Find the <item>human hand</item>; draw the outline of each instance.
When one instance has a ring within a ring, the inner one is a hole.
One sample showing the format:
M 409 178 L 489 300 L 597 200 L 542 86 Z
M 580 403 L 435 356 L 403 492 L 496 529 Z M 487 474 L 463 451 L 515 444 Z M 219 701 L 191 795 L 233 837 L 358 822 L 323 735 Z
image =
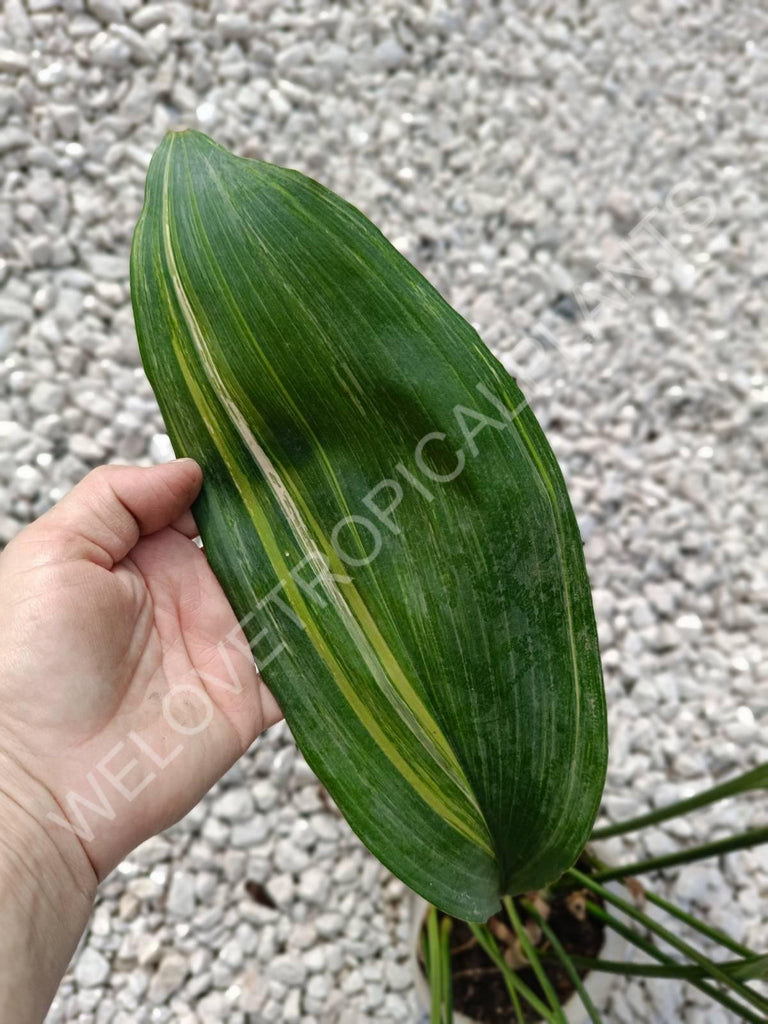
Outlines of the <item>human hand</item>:
M 204 555 L 191 539 L 197 533 L 189 508 L 201 485 L 201 469 L 190 459 L 146 469 L 110 466 L 94 470 L 61 502 L 14 538 L 0 557 L 0 820 L 23 809 L 25 837 L 32 819 L 46 832 L 45 842 L 63 856 L 71 873 L 82 879 L 86 865 L 72 862 L 84 855 L 98 881 L 142 840 L 170 825 L 190 809 L 263 730 L 281 717 L 279 708 L 259 678 L 242 631 Z

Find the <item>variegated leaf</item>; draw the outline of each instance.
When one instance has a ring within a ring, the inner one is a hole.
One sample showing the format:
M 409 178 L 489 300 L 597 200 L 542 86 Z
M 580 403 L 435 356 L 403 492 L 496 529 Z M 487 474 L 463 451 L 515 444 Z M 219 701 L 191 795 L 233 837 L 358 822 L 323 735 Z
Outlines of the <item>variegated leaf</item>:
M 131 256 L 132 297 L 142 356 L 177 453 L 195 457 L 204 468 L 205 484 L 195 509 L 207 555 L 244 626 L 259 665 L 308 761 L 363 841 L 392 870 L 442 910 L 473 920 L 486 919 L 496 908 L 501 894 L 525 891 L 552 880 L 575 860 L 590 832 L 602 791 L 606 758 L 605 708 L 594 619 L 579 535 L 559 467 L 521 393 L 473 330 L 358 211 L 320 185 L 296 172 L 237 158 L 195 131 L 168 135 L 153 159 Z

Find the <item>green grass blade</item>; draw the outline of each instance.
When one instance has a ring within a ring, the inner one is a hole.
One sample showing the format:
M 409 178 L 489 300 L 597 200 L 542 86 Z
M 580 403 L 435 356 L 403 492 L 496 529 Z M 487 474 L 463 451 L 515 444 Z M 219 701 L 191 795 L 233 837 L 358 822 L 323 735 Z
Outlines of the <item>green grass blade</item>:
M 204 470 L 204 486 L 194 509 L 207 557 L 241 621 L 265 681 L 276 696 L 302 752 L 358 835 L 389 868 L 441 910 L 473 921 L 488 920 L 503 894 L 537 889 L 575 862 L 594 823 L 604 781 L 607 751 L 604 696 L 595 624 L 579 532 L 558 464 L 520 390 L 472 329 L 361 213 L 317 183 L 293 171 L 235 157 L 198 132 L 169 133 L 150 163 L 144 207 L 131 247 L 131 293 L 142 358 L 177 454 L 197 458 Z

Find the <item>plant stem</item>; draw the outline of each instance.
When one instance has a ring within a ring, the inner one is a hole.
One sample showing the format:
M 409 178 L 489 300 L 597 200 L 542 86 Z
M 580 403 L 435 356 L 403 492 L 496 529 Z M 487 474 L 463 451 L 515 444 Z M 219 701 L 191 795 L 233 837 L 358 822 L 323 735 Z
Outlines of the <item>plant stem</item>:
M 508 989 L 516 1017 L 517 1024 L 525 1024 L 522 1008 L 517 991 L 513 986 Z
M 641 963 L 635 964 L 571 954 L 571 960 L 575 967 L 586 970 L 630 976 L 691 981 L 706 979 L 705 971 L 697 966 L 689 966 L 675 963 L 670 965 Z M 761 979 L 768 967 L 763 956 L 752 959 L 743 959 L 718 963 L 721 969 L 738 977 L 745 975 Z M 553 962 L 559 959 L 555 954 L 543 953 L 543 959 Z M 759 967 L 759 971 L 753 969 Z
M 758 956 L 756 952 L 735 941 L 725 933 L 699 920 L 694 916 L 684 911 L 672 903 L 649 891 L 645 891 L 645 898 L 650 902 L 679 920 L 685 923 L 690 927 L 740 956 L 746 958 L 750 958 Z
M 737 942 L 724 932 L 709 925 L 683 910 L 674 904 L 649 890 L 643 889 L 643 896 L 649 902 L 657 906 L 695 930 L 742 957 L 747 958 L 759 956 L 755 951 Z M 589 850 L 585 850 L 584 854 L 592 866 L 592 877 L 599 878 L 604 878 L 604 873 L 610 869 Z M 619 880 L 627 887 L 626 877 Z
M 555 1021 L 559 1024 L 567 1024 L 562 1008 L 552 985 L 539 959 L 537 951 L 521 921 L 512 898 L 505 895 L 503 902 L 522 948 L 552 1009 Z
M 481 946 L 492 961 L 500 970 L 507 986 L 511 1000 L 513 991 L 527 1001 L 543 1020 L 551 1024 L 557 1024 L 552 1012 L 531 990 L 517 975 L 515 971 L 505 962 L 493 937 L 486 925 L 468 924 Z
M 438 912 L 436 907 L 431 906 L 427 915 L 427 937 L 426 944 L 428 952 L 427 964 L 431 999 L 431 1024 L 442 1024 L 441 999 L 442 994 L 441 975 L 442 963 L 438 922 Z
M 584 986 L 573 960 L 562 944 L 554 931 L 538 911 L 529 902 L 524 902 L 523 906 L 538 924 L 567 973 L 577 992 L 588 1015 L 593 1024 L 601 1024 L 600 1016 Z
M 711 978 L 720 982 L 735 992 L 746 1001 L 764 1011 L 768 1011 L 768 1001 L 741 982 L 732 978 L 715 963 L 627 901 L 616 895 L 602 885 L 594 878 L 584 874 L 576 869 L 570 869 L 570 875 L 587 888 L 618 908 L 629 917 L 639 922 L 669 945 L 705 969 Z
M 643 815 L 596 830 L 592 834 L 592 840 L 609 838 L 662 822 L 716 802 L 727 797 L 761 788 L 768 788 L 768 762 L 733 779 L 710 788 L 690 798 L 682 800 Z
M 441 962 L 442 970 L 442 996 L 444 1012 L 444 1024 L 453 1024 L 453 1003 L 452 970 L 450 944 L 450 937 L 453 923 L 451 917 L 443 917 L 440 926 Z
M 593 877 L 600 881 L 608 881 L 636 875 L 677 865 L 684 864 L 754 846 L 768 842 L 768 826 L 757 829 L 753 829 L 729 838 L 704 844 L 682 851 L 612 868 L 597 871 Z
M 591 915 L 598 918 L 641 950 L 661 963 L 673 967 L 680 967 L 674 959 L 663 952 L 601 907 L 587 900 L 587 910 Z M 765 1017 L 756 1015 L 746 1007 L 715 987 L 712 983 L 692 977 L 685 980 L 715 1001 L 736 1013 L 750 1024 L 765 1024 Z

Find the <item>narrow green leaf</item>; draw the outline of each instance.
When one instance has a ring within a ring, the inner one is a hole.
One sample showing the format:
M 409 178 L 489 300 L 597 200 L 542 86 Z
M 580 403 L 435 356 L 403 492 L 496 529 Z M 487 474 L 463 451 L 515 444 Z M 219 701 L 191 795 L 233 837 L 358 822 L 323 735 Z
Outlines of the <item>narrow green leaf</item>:
M 624 834 L 681 816 L 729 797 L 760 789 L 768 789 L 768 762 L 732 779 L 703 791 L 691 797 L 657 809 L 646 814 L 595 830 L 590 838 L 597 840 Z
M 437 907 L 431 906 L 427 914 L 427 938 L 428 958 L 427 962 L 431 1001 L 431 1024 L 442 1024 L 442 1014 L 441 1010 L 442 996 L 442 978 L 443 960 L 441 950 Z
M 507 987 L 515 1016 L 516 1024 L 525 1024 L 525 1021 L 522 1007 L 518 993 L 515 987 L 507 982 Z
M 616 961 L 571 954 L 570 959 L 575 967 L 586 970 L 630 976 L 691 981 L 710 978 L 708 974 L 702 967 L 679 964 L 664 965 Z M 724 962 L 718 962 L 718 968 L 732 977 L 742 981 L 755 980 L 764 980 L 768 978 L 768 956 L 760 956 L 751 958 Z M 553 953 L 541 954 L 542 958 L 552 963 L 560 960 L 559 954 Z
M 206 477 L 195 511 L 207 556 L 243 625 L 265 680 L 281 704 L 297 742 L 355 831 L 387 866 L 443 911 L 471 920 L 487 920 L 502 896 L 541 887 L 573 863 L 586 842 L 599 804 L 607 762 L 605 708 L 595 626 L 580 537 L 558 465 L 519 389 L 469 326 L 359 212 L 320 185 L 296 172 L 237 158 L 195 131 L 168 135 L 152 160 L 131 259 L 132 298 L 142 356 L 177 454 L 195 457 Z
M 672 957 L 660 950 L 651 942 L 644 938 L 635 930 L 626 926 L 623 922 L 590 900 L 587 900 L 587 910 L 590 915 L 595 917 L 624 937 L 631 943 L 663 965 L 677 970 L 680 966 Z M 741 1019 L 757 1024 L 764 1024 L 766 1017 L 758 1016 L 745 1006 L 717 988 L 713 982 L 694 975 L 685 979 L 708 997 L 738 1014 Z M 709 980 L 711 973 L 704 967 L 701 972 Z
M 747 849 L 768 842 L 768 827 L 748 830 L 739 834 L 673 853 L 597 871 L 593 877 L 600 881 L 609 881 L 659 870 L 666 868 L 690 863 L 742 849 Z
M 559 1000 L 539 958 L 538 952 L 521 921 L 513 899 L 505 896 L 504 905 L 526 958 L 530 965 L 553 1012 L 553 1020 L 558 1024 L 566 1024 L 565 1016 Z
M 652 903 L 687 925 L 687 926 L 719 944 L 743 958 L 755 958 L 758 954 L 732 938 L 721 930 L 710 925 L 650 890 L 645 888 L 643 896 L 646 901 Z M 611 870 L 596 856 L 592 850 L 588 849 L 583 856 L 589 861 L 591 868 L 590 875 L 594 878 L 601 878 L 604 871 Z M 632 873 L 628 871 L 620 880 L 622 884 L 629 888 L 628 880 Z
M 539 926 L 554 951 L 555 959 L 561 963 L 575 988 L 590 1020 L 595 1024 L 601 1024 L 601 1018 L 579 975 L 576 963 L 560 941 L 558 936 L 532 904 L 524 901 L 523 906 Z M 540 959 L 545 959 L 539 950 Z
M 762 1011 L 768 1012 L 768 1000 L 739 980 L 720 968 L 719 965 L 640 910 L 631 903 L 607 889 L 594 878 L 573 868 L 569 870 L 570 876 L 606 901 L 619 909 L 628 917 L 642 924 L 647 930 L 704 969 L 710 979 L 723 984 L 734 991 L 739 997 L 757 1007 Z
M 453 1024 L 453 982 L 450 943 L 453 924 L 451 917 L 443 917 L 440 926 L 441 958 L 441 980 L 444 1024 Z
M 745 959 L 754 959 L 759 956 L 751 950 L 722 931 L 710 925 L 665 899 L 650 891 L 645 890 L 644 895 L 645 899 L 684 923 L 689 927 Z
M 506 963 L 491 932 L 487 925 L 480 925 L 472 923 L 470 927 L 475 938 L 494 964 L 498 967 L 504 979 L 514 1007 L 520 1016 L 519 1000 L 518 996 L 523 998 L 548 1024 L 558 1024 L 553 1011 L 548 1008 L 518 976 L 516 971 Z
M 739 961 L 732 961 L 723 965 L 723 969 L 732 977 L 737 978 L 743 981 L 755 980 L 768 981 L 768 954 L 765 955 L 755 956 L 743 959 Z

